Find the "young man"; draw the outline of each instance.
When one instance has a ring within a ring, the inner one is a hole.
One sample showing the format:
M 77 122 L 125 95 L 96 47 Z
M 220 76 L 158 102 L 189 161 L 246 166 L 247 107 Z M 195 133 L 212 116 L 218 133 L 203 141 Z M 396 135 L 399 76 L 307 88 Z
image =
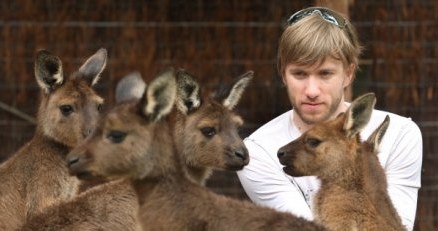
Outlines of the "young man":
M 361 50 L 354 27 L 346 19 L 335 12 L 326 8 L 313 7 L 299 11 L 291 16 L 288 21 L 288 25 L 282 35 L 278 50 L 278 70 L 287 89 L 288 96 L 293 109 L 288 111 L 267 123 L 244 140 L 250 154 L 250 164 L 237 174 L 244 189 L 253 202 L 283 211 L 287 211 L 302 217 L 312 220 L 312 199 L 319 186 L 319 181 L 314 177 L 292 177 L 284 173 L 277 157 L 277 152 L 280 147 L 297 138 L 316 123 L 332 119 L 347 109 L 349 104 L 345 102 L 344 89 L 352 83 L 358 66 L 358 60 Z M 410 119 L 389 112 L 374 110 L 370 122 L 361 134 L 361 138 L 365 140 L 371 133 L 384 119 L 386 115 L 390 116 L 390 125 L 380 146 L 379 160 L 384 168 L 387 176 L 389 194 L 404 224 L 408 230 L 412 230 L 416 212 L 417 196 L 420 185 L 420 181 L 422 158 L 422 140 L 421 133 L 417 125 Z

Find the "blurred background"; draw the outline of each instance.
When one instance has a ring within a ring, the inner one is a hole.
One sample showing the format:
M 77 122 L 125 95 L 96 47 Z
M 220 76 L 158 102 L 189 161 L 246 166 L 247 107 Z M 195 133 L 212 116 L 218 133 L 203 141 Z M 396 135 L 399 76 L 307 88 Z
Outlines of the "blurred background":
M 422 186 L 420 191 L 415 229 L 423 231 L 438 230 L 438 62 L 438 0 L 327 0 L 323 1 L 245 0 L 171 0 L 152 1 L 129 0 L 120 1 L 100 0 L 86 1 L 28 0 L 0 1 L 0 160 L 4 161 L 33 136 L 35 125 L 33 121 L 39 100 L 39 89 L 34 78 L 33 63 L 36 50 L 47 49 L 61 58 L 66 76 L 77 69 L 85 59 L 102 47 L 108 50 L 109 58 L 107 66 L 98 85 L 98 91 L 105 99 L 108 106 L 113 103 L 115 85 L 123 76 L 133 71 L 139 71 L 148 83 L 159 72 L 170 66 L 184 68 L 196 76 L 205 89 L 213 90 L 225 83 L 229 83 L 242 73 L 253 69 L 255 76 L 235 110 L 247 121 L 241 132 L 243 138 L 266 122 L 290 108 L 287 97 L 276 70 L 276 53 L 278 41 L 285 21 L 290 14 L 302 8 L 315 5 L 329 6 L 347 15 L 358 30 L 360 39 L 365 48 L 360 64 L 360 71 L 350 91 L 352 99 L 370 90 L 378 95 L 376 108 L 389 111 L 412 118 L 419 126 L 423 135 L 424 154 L 423 159 Z M 207 184 L 213 191 L 243 200 L 248 200 L 235 174 L 227 172 L 216 172 Z

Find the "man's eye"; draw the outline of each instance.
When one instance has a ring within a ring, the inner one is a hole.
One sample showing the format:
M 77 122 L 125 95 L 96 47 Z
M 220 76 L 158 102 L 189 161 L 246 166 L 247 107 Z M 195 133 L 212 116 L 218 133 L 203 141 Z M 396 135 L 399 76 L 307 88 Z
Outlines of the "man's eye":
M 302 79 L 306 78 L 307 74 L 305 72 L 299 71 L 298 72 L 294 72 L 293 71 L 292 76 L 297 79 Z
M 209 138 L 213 137 L 216 133 L 216 129 L 213 127 L 203 127 L 205 128 L 201 128 L 200 130 L 202 134 L 208 138 Z
M 59 108 L 61 112 L 64 116 L 68 116 L 69 115 L 74 111 L 72 106 L 70 105 L 61 105 Z
M 306 144 L 312 148 L 316 148 L 322 141 L 314 138 L 308 138 L 305 142 Z
M 127 134 L 127 133 L 119 131 L 110 131 L 107 136 L 108 139 L 113 143 L 121 143 L 125 138 Z
M 333 74 L 334 73 L 327 71 L 322 72 L 320 74 L 321 78 L 325 79 L 329 79 Z

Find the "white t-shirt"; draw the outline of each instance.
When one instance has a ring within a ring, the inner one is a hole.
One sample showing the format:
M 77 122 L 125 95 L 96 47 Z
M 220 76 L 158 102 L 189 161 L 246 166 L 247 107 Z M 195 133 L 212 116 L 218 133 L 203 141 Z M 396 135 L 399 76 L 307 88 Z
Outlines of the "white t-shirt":
M 292 177 L 284 173 L 277 157 L 277 152 L 279 148 L 302 135 L 292 123 L 293 110 L 289 110 L 261 127 L 244 140 L 250 155 L 250 162 L 245 168 L 237 173 L 243 187 L 250 199 L 257 204 L 292 213 L 313 221 L 312 210 L 313 198 L 320 185 L 319 181 L 315 176 L 305 177 Z M 390 124 L 379 147 L 379 160 L 385 171 L 387 178 L 389 195 L 404 224 L 409 231 L 413 229 L 416 211 L 418 192 L 421 185 L 422 145 L 422 137 L 419 128 L 411 119 L 387 112 L 374 110 L 369 123 L 361 132 L 361 137 L 364 141 L 383 121 L 386 115 L 390 115 Z

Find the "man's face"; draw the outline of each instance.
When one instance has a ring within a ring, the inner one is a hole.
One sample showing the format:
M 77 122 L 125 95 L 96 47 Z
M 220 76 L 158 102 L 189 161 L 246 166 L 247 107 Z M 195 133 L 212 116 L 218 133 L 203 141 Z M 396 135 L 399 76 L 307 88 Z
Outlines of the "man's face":
M 283 82 L 287 88 L 288 95 L 295 112 L 303 122 L 310 125 L 319 122 L 335 117 L 341 110 L 341 103 L 344 99 L 344 88 L 350 84 L 353 76 L 354 66 L 345 68 L 342 62 L 328 56 L 322 63 L 308 66 L 299 65 L 291 63 L 286 66 L 285 71 L 282 78 Z

